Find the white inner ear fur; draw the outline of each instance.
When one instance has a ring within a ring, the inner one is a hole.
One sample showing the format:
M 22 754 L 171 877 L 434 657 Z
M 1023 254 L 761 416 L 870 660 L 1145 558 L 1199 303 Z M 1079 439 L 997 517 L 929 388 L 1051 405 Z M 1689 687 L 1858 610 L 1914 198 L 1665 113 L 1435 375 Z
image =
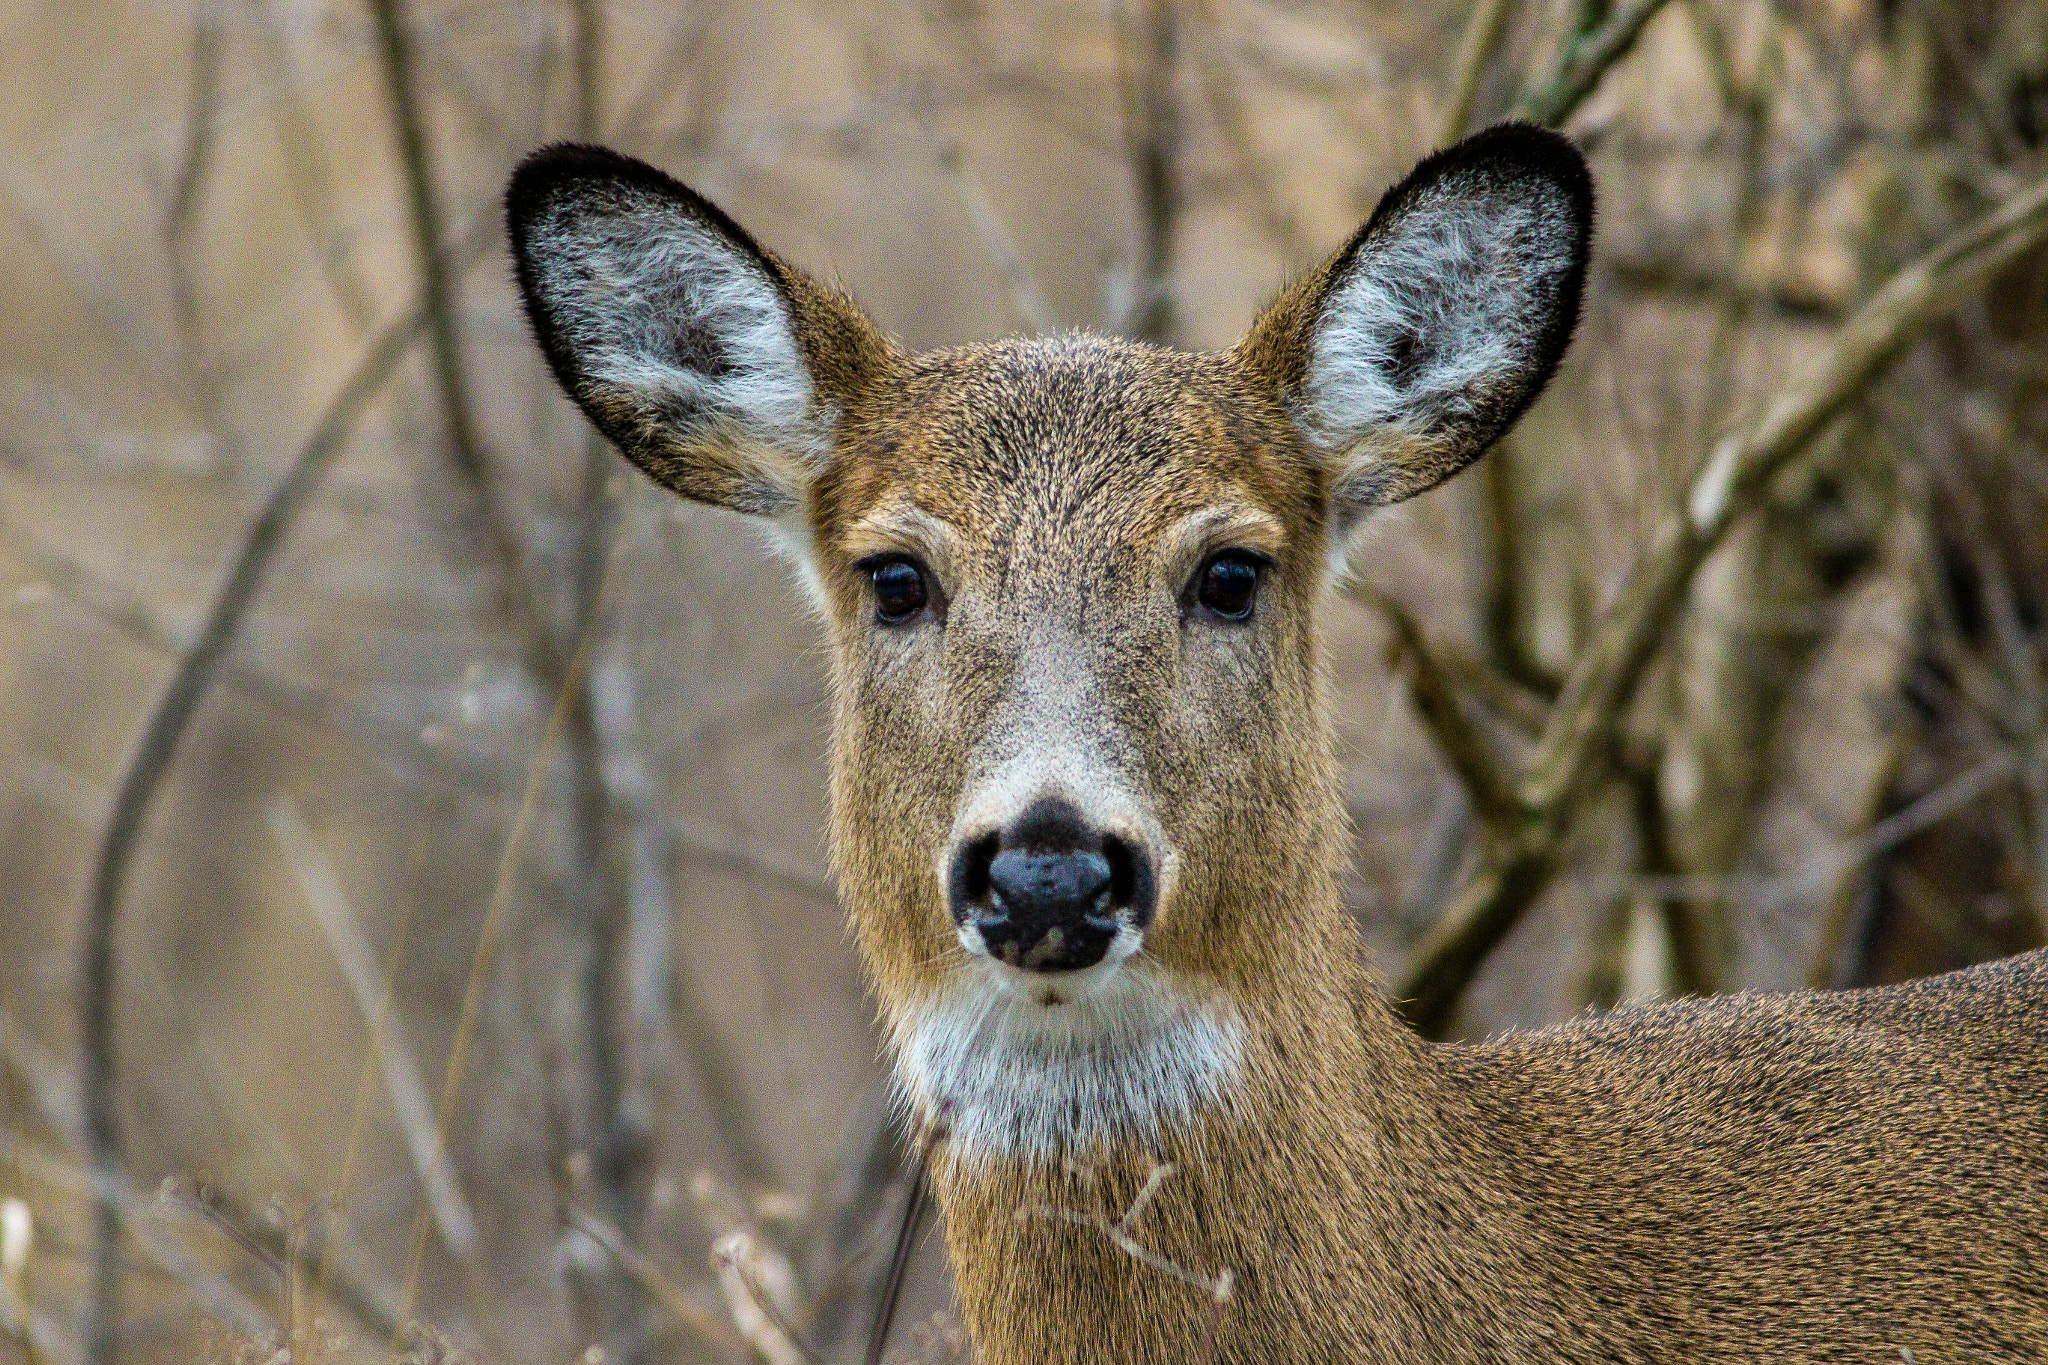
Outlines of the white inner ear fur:
M 1326 450 L 1351 457 L 1346 479 L 1368 503 L 1379 485 L 1394 485 L 1401 472 L 1390 457 L 1403 448 L 1447 434 L 1486 397 L 1525 374 L 1552 319 L 1558 281 L 1572 266 L 1579 248 L 1571 208 L 1563 190 L 1535 178 L 1508 187 L 1485 175 L 1453 173 L 1415 196 L 1360 252 L 1347 275 L 1324 301 L 1310 344 L 1301 418 L 1308 435 Z
M 613 189 L 621 198 L 600 203 L 566 194 L 545 209 L 529 235 L 540 290 L 586 376 L 686 423 L 675 435 L 684 440 L 724 421 L 738 426 L 732 436 L 762 442 L 814 468 L 822 459 L 830 436 L 831 414 L 815 402 L 814 386 L 797 343 L 787 302 L 761 266 L 708 225 L 695 221 L 662 196 L 638 190 Z

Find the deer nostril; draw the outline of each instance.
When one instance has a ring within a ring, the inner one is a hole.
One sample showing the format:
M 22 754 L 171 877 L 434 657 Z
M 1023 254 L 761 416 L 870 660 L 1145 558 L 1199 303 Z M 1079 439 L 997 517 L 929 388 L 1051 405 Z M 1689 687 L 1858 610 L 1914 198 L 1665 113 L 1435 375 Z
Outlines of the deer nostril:
M 1000 847 L 1000 834 L 991 832 L 960 849 L 953 859 L 950 873 L 949 898 L 955 921 L 964 923 L 968 907 L 987 900 L 991 890 L 991 867 Z
M 1111 873 L 1110 900 L 1112 905 L 1129 911 L 1135 926 L 1140 929 L 1148 928 L 1153 916 L 1155 893 L 1151 863 L 1145 854 L 1114 834 L 1103 839 L 1103 855 Z

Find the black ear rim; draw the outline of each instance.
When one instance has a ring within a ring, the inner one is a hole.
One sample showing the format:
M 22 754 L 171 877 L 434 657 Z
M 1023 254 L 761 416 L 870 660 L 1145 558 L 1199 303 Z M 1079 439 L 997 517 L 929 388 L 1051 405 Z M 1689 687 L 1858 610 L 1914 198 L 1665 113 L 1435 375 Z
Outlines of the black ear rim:
M 1479 169 L 1507 182 L 1540 180 L 1563 192 L 1575 235 L 1572 260 L 1560 284 L 1558 306 L 1549 326 L 1539 335 L 1527 385 L 1515 400 L 1489 410 L 1473 429 L 1471 454 L 1451 474 L 1473 461 L 1518 422 L 1550 383 L 1568 350 L 1582 313 L 1585 281 L 1590 265 L 1597 210 L 1594 183 L 1584 155 L 1566 135 L 1525 121 L 1508 121 L 1490 126 L 1428 156 L 1382 196 L 1370 217 L 1333 260 L 1309 317 L 1308 336 L 1316 333 L 1328 300 L 1349 280 L 1362 251 L 1414 198 L 1454 172 Z M 1430 484 L 1407 491 L 1393 501 L 1427 490 Z
M 578 367 L 568 346 L 562 344 L 559 325 L 544 300 L 529 244 L 533 224 L 564 191 L 601 192 L 610 186 L 648 192 L 675 205 L 685 215 L 710 228 L 759 267 L 785 301 L 791 296 L 788 280 L 780 264 L 713 201 L 648 163 L 594 143 L 560 142 L 538 148 L 523 159 L 509 179 L 504 196 L 505 223 L 524 311 L 536 342 L 561 387 L 621 450 L 633 453 L 628 434 L 614 431 L 586 399 L 588 376 Z

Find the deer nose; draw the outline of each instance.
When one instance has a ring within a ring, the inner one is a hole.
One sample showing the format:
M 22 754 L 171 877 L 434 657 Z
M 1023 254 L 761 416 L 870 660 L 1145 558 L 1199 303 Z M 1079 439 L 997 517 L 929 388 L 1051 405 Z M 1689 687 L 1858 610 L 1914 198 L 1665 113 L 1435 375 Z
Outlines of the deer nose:
M 1152 875 L 1145 852 L 1118 836 L 1093 829 L 1067 803 L 1047 800 L 1036 803 L 1008 828 L 962 842 L 951 862 L 949 899 L 956 924 L 975 931 L 990 957 L 1035 973 L 1079 970 L 1103 961 L 1123 927 L 1141 931 L 1150 923 L 1153 896 Z

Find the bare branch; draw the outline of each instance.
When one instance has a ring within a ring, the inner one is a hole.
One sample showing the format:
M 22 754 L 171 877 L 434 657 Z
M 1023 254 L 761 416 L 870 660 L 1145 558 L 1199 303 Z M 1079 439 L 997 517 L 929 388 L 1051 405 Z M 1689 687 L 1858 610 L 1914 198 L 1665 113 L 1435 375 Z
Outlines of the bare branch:
M 604 1248 L 648 1298 L 658 1304 L 692 1332 L 713 1352 L 730 1359 L 748 1359 L 748 1345 L 729 1326 L 696 1302 L 686 1291 L 672 1282 L 645 1254 L 633 1246 L 619 1230 L 604 1220 L 572 1209 L 568 1216 L 575 1227 Z
M 927 1209 L 930 1196 L 929 1172 L 932 1155 L 949 1135 L 950 1110 L 943 1108 L 921 1134 L 910 1178 L 910 1193 L 904 1207 L 881 1296 L 878 1300 L 863 1360 L 865 1365 L 881 1365 L 897 1311 L 916 1236 Z
M 194 27 L 188 109 L 184 146 L 161 230 L 170 267 L 172 310 L 188 380 L 199 395 L 201 410 L 210 417 L 219 408 L 219 389 L 207 377 L 200 350 L 199 319 L 199 289 L 193 275 L 193 241 L 206 182 L 214 160 L 220 109 L 220 77 L 224 45 L 224 29 L 212 5 L 201 4 Z
M 1701 564 L 1741 517 L 1756 506 L 1771 480 L 1805 449 L 1926 327 L 1980 289 L 1990 277 L 2048 237 L 2048 180 L 2022 192 L 1897 274 L 1846 324 L 1804 383 L 1782 393 L 1748 434 L 1726 437 L 1692 481 L 1683 508 L 1666 517 L 1624 590 L 1603 617 L 1567 682 L 1523 797 L 1532 806 L 1551 807 L 1581 788 L 1603 736 L 1632 693 Z
M 1517 468 L 1519 448 L 1511 437 L 1502 439 L 1480 467 L 1480 491 L 1488 558 L 1481 618 L 1487 663 L 1503 678 L 1543 701 L 1554 701 L 1562 681 L 1533 656 L 1524 633 L 1526 574 Z
M 89 1099 L 76 1093 L 61 1065 L 17 1029 L 8 1015 L 0 1011 L 0 1063 L 19 1076 L 49 1127 L 88 1155 L 87 1183 L 97 1208 L 111 1210 L 116 1232 L 123 1228 L 131 1233 L 146 1256 L 193 1295 L 194 1299 L 211 1317 L 252 1335 L 270 1330 L 271 1319 L 239 1289 L 208 1267 L 162 1218 L 154 1192 L 140 1190 L 123 1164 L 98 1160 L 89 1150 Z
M 1712 902 L 1701 903 L 1650 893 L 1670 946 L 1670 985 L 1683 995 L 1711 995 L 1719 989 L 1719 933 Z M 1669 815 L 1659 785 L 1655 762 L 1628 763 L 1626 776 L 1632 821 L 1636 833 L 1638 866 L 1651 878 L 1670 876 L 1679 869 L 1672 845 Z
M 115 930 L 126 875 L 152 800 L 169 772 L 181 738 L 226 655 L 286 533 L 355 428 L 411 346 L 428 329 L 430 309 L 424 303 L 384 328 L 337 394 L 248 529 L 199 632 L 154 704 L 116 788 L 112 811 L 96 857 L 87 896 L 79 966 L 80 1069 L 86 1155 L 105 1188 L 122 1165 L 113 1034 L 116 983 Z M 119 1207 L 110 1196 L 100 1201 L 94 1220 L 93 1284 L 85 1343 L 86 1365 L 103 1365 L 111 1358 L 118 1288 Z
M 444 1143 L 464 1079 L 469 1052 L 481 1015 L 484 989 L 497 956 L 503 924 L 509 912 L 516 874 L 540 804 L 540 798 L 555 756 L 579 699 L 588 699 L 583 679 L 592 640 L 586 635 L 568 661 L 539 748 L 530 766 L 518 810 L 501 850 L 491 892 L 468 972 L 462 1005 L 445 1068 L 435 1115 L 435 1129 Z M 409 1315 L 414 1305 L 427 1235 L 424 1217 L 415 1221 L 402 1297 L 402 1317 Z
M 1165 342 L 1174 334 L 1176 302 L 1172 283 L 1173 255 L 1181 209 L 1180 158 L 1183 129 L 1175 82 L 1179 21 L 1173 0 L 1138 0 L 1142 16 L 1134 20 L 1120 2 L 1116 7 L 1116 53 L 1126 152 L 1133 178 L 1140 239 L 1130 313 L 1121 328 L 1140 341 Z
M 1833 299 L 1797 281 L 1755 280 L 1695 266 L 1678 256 L 1608 256 L 1603 266 L 1619 286 L 1635 293 L 1664 295 L 1688 301 L 1732 300 L 1748 311 L 1765 311 L 1792 319 L 1839 326 L 1844 312 Z
M 1035 1218 L 1093 1228 L 1126 1254 L 1147 1267 L 1203 1292 L 1215 1304 L 1227 1304 L 1234 1296 L 1234 1271 L 1223 1266 L 1215 1276 L 1208 1276 L 1182 1266 L 1141 1244 L 1133 1234 L 1134 1226 L 1163 1183 L 1176 1169 L 1170 1164 L 1155 1164 L 1147 1179 L 1123 1215 L 1113 1222 L 1100 1213 L 1045 1205 L 1031 1205 L 1018 1208 L 1014 1214 L 1018 1219 Z
M 789 1320 L 770 1284 L 764 1282 L 761 1273 L 764 1263 L 786 1273 L 789 1265 L 776 1253 L 763 1251 L 753 1234 L 740 1228 L 719 1239 L 713 1254 L 734 1320 L 759 1356 L 775 1365 L 819 1365 L 820 1357 Z M 786 1286 L 791 1282 L 785 1273 L 778 1282 Z
M 1268 159 L 1260 153 L 1255 139 L 1253 119 L 1245 106 L 1237 75 L 1228 62 L 1217 17 L 1209 0 L 1197 0 L 1195 7 L 1205 28 L 1195 46 L 1203 87 L 1212 112 L 1236 162 L 1238 177 L 1251 194 L 1260 224 L 1291 265 L 1309 253 L 1295 214 L 1278 187 Z

